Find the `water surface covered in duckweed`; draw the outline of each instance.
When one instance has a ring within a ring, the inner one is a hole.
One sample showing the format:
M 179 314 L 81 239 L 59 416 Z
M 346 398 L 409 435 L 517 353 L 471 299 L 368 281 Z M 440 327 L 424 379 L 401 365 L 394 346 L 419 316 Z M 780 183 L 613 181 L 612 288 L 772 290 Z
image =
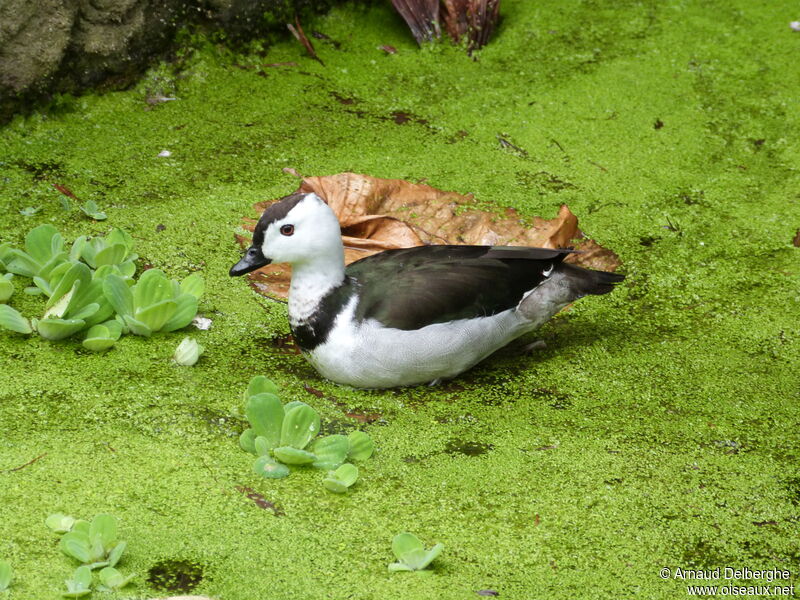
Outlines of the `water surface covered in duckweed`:
M 503 598 L 677 598 L 689 582 L 659 577 L 661 568 L 783 568 L 798 571 L 798 411 L 800 395 L 800 250 L 791 243 L 800 225 L 798 70 L 799 37 L 787 25 L 798 16 L 794 3 L 710 2 L 539 3 L 507 0 L 494 41 L 473 58 L 446 43 L 419 50 L 390 8 L 345 6 L 304 27 L 324 33 L 339 45 L 316 41 L 323 67 L 292 41 L 239 54 L 200 41 L 176 63 L 155 68 L 131 91 L 58 99 L 48 111 L 18 119 L 0 131 L 0 239 L 18 244 L 35 225 L 53 222 L 68 239 L 120 227 L 133 234 L 141 260 L 179 279 L 199 267 L 208 280 L 200 312 L 214 321 L 210 330 L 191 333 L 207 350 L 194 368 L 177 368 L 169 360 L 184 332 L 144 339 L 127 335 L 107 354 L 91 354 L 76 343 L 0 334 L 0 553 L 17 572 L 10 598 L 56 598 L 73 566 L 42 522 L 53 511 L 88 518 L 102 511 L 117 515 L 128 549 L 119 569 L 140 574 L 119 598 L 145 598 L 159 591 L 149 574 L 156 564 L 203 565 L 193 591 L 229 600 L 353 598 L 472 598 L 490 589 Z M 394 391 L 357 391 L 325 382 L 283 342 L 288 331 L 285 305 L 266 300 L 226 273 L 241 253 L 232 235 L 256 201 L 283 196 L 298 184 L 283 167 L 311 175 L 348 171 L 429 183 L 441 189 L 473 193 L 482 204 L 551 218 L 567 202 L 588 234 L 620 255 L 628 280 L 611 295 L 581 300 L 539 332 L 547 346 L 528 355 L 506 350 L 452 383 Z M 266 374 L 280 385 L 285 399 L 313 404 L 337 432 L 365 427 L 378 447 L 345 497 L 326 492 L 319 471 L 301 471 L 282 481 L 257 480 L 235 439 L 242 426 L 242 391 L 253 374 Z M 404 530 L 447 546 L 430 577 L 387 573 L 392 535 Z M 64 212 L 55 182 L 102 207 L 109 220 L 93 223 L 76 210 Z M 41 300 L 17 293 L 10 303 L 29 316 L 40 310 Z M 159 92 L 177 101 L 148 103 Z

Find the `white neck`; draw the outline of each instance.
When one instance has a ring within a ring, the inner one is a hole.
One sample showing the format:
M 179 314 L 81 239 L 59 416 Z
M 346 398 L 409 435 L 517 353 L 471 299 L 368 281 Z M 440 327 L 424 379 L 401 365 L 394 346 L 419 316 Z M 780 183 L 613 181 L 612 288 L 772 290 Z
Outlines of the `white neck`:
M 325 294 L 344 281 L 344 248 L 340 245 L 337 249 L 315 257 L 311 260 L 293 263 L 288 305 L 290 322 L 294 324 L 307 320 L 317 307 Z

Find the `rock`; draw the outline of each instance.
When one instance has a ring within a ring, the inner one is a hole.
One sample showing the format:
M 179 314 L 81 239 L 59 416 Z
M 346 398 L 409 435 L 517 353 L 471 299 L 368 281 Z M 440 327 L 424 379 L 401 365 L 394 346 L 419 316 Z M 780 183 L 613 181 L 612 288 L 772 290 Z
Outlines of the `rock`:
M 295 11 L 302 13 L 327 10 L 336 0 L 36 0 L 1 0 L 0 5 L 0 123 L 7 121 L 13 113 L 28 108 L 35 102 L 45 100 L 54 93 L 76 93 L 86 88 L 101 85 L 112 89 L 128 86 L 153 61 L 174 46 L 175 31 L 184 26 L 200 26 L 210 30 L 224 30 L 239 39 L 250 39 L 293 20 Z

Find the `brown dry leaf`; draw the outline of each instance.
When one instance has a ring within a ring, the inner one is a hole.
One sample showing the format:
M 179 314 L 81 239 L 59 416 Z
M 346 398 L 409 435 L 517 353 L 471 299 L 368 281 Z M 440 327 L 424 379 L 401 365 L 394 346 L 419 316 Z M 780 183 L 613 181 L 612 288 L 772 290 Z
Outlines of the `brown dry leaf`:
M 514 209 L 508 208 L 502 216 L 478 209 L 472 196 L 442 191 L 427 185 L 394 179 L 381 179 L 353 173 L 342 173 L 337 175 L 304 178 L 297 192 L 312 192 L 325 199 L 340 221 L 347 264 L 384 250 L 432 244 L 485 245 L 513 245 L 552 248 L 574 247 L 582 252 L 568 256 L 567 261 L 589 268 L 612 271 L 619 267 L 619 260 L 613 252 L 586 238 L 578 227 L 577 217 L 563 204 L 554 220 L 534 217 L 532 223 L 524 221 Z M 262 294 L 281 299 L 287 298 L 292 271 L 288 265 L 272 264 L 249 274 L 253 287 Z M 275 200 L 257 203 L 254 208 L 259 214 Z M 244 226 L 251 232 L 254 228 L 256 219 L 248 219 Z M 249 240 L 237 235 L 237 240 L 245 249 L 249 244 Z

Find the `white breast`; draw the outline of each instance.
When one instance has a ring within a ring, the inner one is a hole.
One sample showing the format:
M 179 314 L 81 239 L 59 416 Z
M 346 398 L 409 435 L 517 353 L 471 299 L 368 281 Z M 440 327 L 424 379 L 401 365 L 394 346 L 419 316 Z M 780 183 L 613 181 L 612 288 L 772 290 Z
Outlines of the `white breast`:
M 337 319 L 325 343 L 318 346 L 306 355 L 314 367 L 325 377 L 338 383 L 359 387 L 378 388 L 413 385 L 452 377 L 464 371 L 520 335 L 531 329 L 530 322 L 520 316 L 512 309 L 491 316 L 432 325 L 416 330 L 403 330 L 384 327 L 373 319 L 359 323 L 354 320 L 356 301 L 354 297 Z

